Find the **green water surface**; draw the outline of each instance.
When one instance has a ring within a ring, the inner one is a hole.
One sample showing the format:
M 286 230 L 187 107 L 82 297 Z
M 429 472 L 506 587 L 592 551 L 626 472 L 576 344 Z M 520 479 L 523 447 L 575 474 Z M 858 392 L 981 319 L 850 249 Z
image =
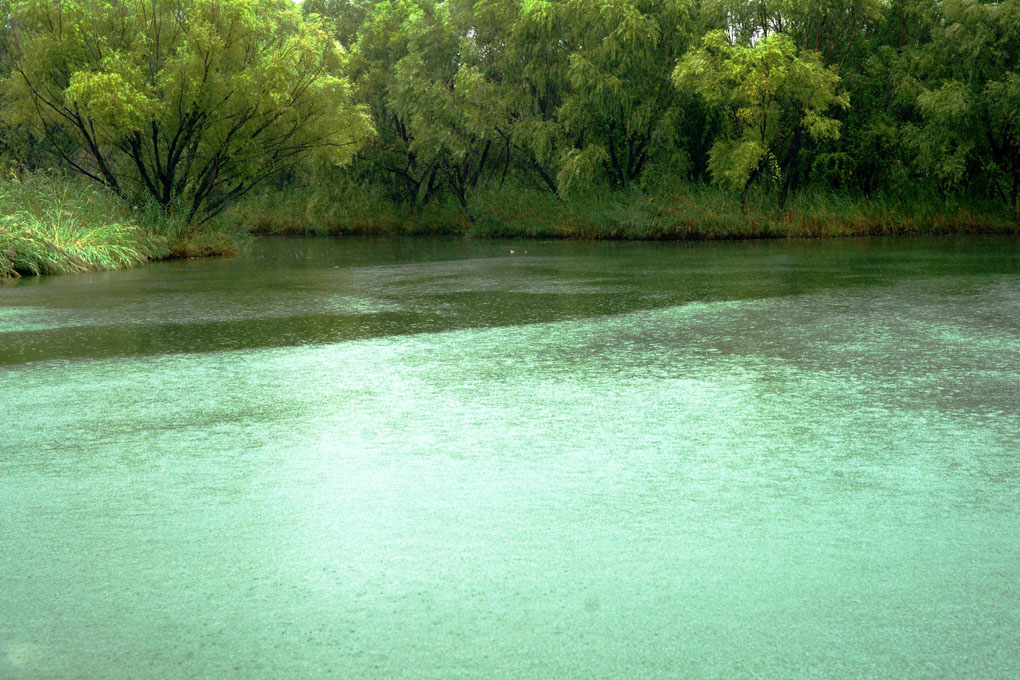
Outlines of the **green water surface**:
M 0 679 L 87 678 L 1020 678 L 1020 240 L 996 239 L 669 244 L 266 238 L 238 259 L 158 263 L 132 271 L 33 279 L 0 289 Z

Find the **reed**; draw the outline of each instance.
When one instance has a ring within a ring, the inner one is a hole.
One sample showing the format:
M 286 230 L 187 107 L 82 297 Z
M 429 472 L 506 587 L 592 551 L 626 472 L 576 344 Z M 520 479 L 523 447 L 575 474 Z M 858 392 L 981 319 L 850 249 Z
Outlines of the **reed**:
M 0 182 L 0 278 L 15 278 L 24 274 L 69 273 L 128 267 L 169 254 L 167 240 L 140 225 L 123 202 L 117 197 L 96 187 L 51 175 L 27 175 L 21 178 L 14 176 Z
M 762 190 L 743 205 L 735 194 L 707 185 L 680 185 L 671 191 L 645 192 L 638 190 L 592 192 L 562 200 L 548 192 L 510 185 L 481 187 L 471 197 L 467 211 L 454 201 L 438 201 L 414 208 L 387 200 L 371 187 L 342 185 L 336 187 L 294 188 L 263 192 L 239 204 L 227 216 L 232 223 L 246 225 L 253 233 L 302 234 L 436 234 L 484 237 L 656 240 L 702 240 L 958 234 L 1020 233 L 1020 225 L 996 206 L 934 196 L 912 196 L 908 201 L 889 196 L 860 197 L 807 189 L 792 196 L 785 209 L 780 211 L 773 195 Z
M 742 205 L 736 195 L 711 186 L 678 184 L 670 190 L 592 191 L 563 200 L 548 192 L 511 184 L 482 186 L 471 195 L 467 210 L 447 197 L 416 207 L 392 201 L 377 188 L 342 179 L 332 186 L 296 186 L 257 193 L 233 205 L 213 223 L 197 229 L 157 206 L 129 207 L 120 197 L 90 184 L 60 175 L 32 174 L 0 180 L 0 279 L 6 280 L 26 274 L 66 273 L 121 268 L 164 257 L 206 257 L 235 254 L 249 234 L 453 235 L 483 237 L 655 240 L 709 240 L 768 238 L 1020 233 L 1018 222 L 994 205 L 915 195 L 906 200 L 893 196 L 862 197 L 807 190 L 792 196 L 785 210 L 779 211 L 774 196 L 763 190 Z
M 238 241 L 232 234 L 194 230 L 158 207 L 132 208 L 120 197 L 95 185 L 57 174 L 39 173 L 0 179 L 0 280 L 10 280 L 28 274 L 34 275 L 118 269 L 138 265 L 150 260 L 172 257 L 210 256 L 237 253 Z

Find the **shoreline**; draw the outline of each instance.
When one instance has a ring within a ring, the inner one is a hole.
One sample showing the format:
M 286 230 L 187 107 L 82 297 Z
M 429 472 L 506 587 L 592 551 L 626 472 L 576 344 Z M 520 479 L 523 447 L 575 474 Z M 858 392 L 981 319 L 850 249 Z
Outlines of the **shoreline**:
M 979 224 L 962 227 L 947 226 L 921 227 L 914 225 L 893 225 L 873 224 L 836 229 L 802 229 L 798 230 L 758 229 L 707 232 L 693 229 L 681 229 L 650 234 L 632 234 L 625 230 L 615 230 L 605 233 L 592 230 L 567 230 L 555 228 L 527 230 L 506 229 L 458 230 L 409 225 L 396 228 L 369 226 L 320 226 L 287 224 L 279 226 L 260 224 L 247 232 L 254 237 L 277 236 L 370 237 L 430 237 L 512 239 L 542 239 L 592 241 L 673 242 L 694 242 L 795 239 L 886 238 L 914 238 L 960 236 L 1020 236 L 1020 226 L 1006 227 Z
M 368 188 L 343 192 L 307 188 L 262 193 L 239 202 L 204 228 L 187 227 L 159 210 L 130 208 L 122 199 L 95 186 L 52 175 L 35 175 L 22 180 L 0 182 L 0 282 L 12 282 L 23 276 L 122 269 L 157 260 L 236 256 L 251 237 L 277 235 L 531 239 L 673 242 L 845 238 L 920 238 L 938 236 L 1020 236 L 1020 221 L 980 204 L 926 201 L 905 205 L 888 198 L 867 199 L 816 193 L 801 193 L 780 213 L 764 194 L 744 210 L 732 196 L 709 187 L 692 187 L 669 196 L 623 193 L 564 200 L 530 191 L 480 192 L 471 203 L 472 219 L 460 205 L 446 202 L 413 209 L 383 200 Z
M 171 245 L 165 238 L 138 228 L 132 253 L 121 243 L 94 243 L 88 247 L 71 247 L 37 234 L 12 233 L 0 225 L 0 282 L 10 283 L 26 276 L 80 273 L 126 269 L 155 261 L 175 259 L 202 259 L 237 256 L 243 248 L 241 241 L 256 237 L 391 237 L 486 239 L 501 240 L 528 239 L 635 242 L 707 242 L 891 238 L 921 238 L 995 236 L 1020 236 L 1020 224 L 1007 227 L 970 223 L 963 227 L 939 225 L 920 228 L 916 225 L 860 224 L 852 228 L 800 230 L 754 229 L 709 232 L 690 229 L 637 235 L 623 231 L 570 230 L 559 228 L 519 230 L 484 229 L 480 230 L 431 229 L 413 224 L 397 227 L 373 225 L 317 227 L 290 223 L 280 226 L 271 226 L 264 223 L 253 227 L 242 236 L 218 232 L 202 232 Z M 31 247 L 20 249 L 11 246 L 11 241 L 32 242 Z

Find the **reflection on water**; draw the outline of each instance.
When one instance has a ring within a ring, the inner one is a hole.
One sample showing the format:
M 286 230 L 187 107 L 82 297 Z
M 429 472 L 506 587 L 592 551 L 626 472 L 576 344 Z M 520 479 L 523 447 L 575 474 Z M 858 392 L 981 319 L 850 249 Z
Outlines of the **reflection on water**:
M 4 440 L 0 458 L 0 678 L 167 677 L 957 677 L 1012 678 L 1020 674 L 1020 458 L 1020 264 L 1016 240 L 671 245 L 266 239 L 238 260 L 166 263 L 131 272 L 45 279 L 0 290 L 0 403 Z
M 456 239 L 280 239 L 259 240 L 248 257 L 227 261 L 196 261 L 159 263 L 133 271 L 28 280 L 15 288 L 0 289 L 0 364 L 48 359 L 195 352 L 328 343 L 356 339 L 597 317 L 699 302 L 774 298 L 837 289 L 879 287 L 905 280 L 940 278 L 947 293 L 966 298 L 976 284 L 969 277 L 980 273 L 982 287 L 992 275 L 1016 276 L 1020 270 L 1020 248 L 1014 239 L 899 241 L 795 241 L 712 244 L 666 244 L 543 242 L 524 244 Z

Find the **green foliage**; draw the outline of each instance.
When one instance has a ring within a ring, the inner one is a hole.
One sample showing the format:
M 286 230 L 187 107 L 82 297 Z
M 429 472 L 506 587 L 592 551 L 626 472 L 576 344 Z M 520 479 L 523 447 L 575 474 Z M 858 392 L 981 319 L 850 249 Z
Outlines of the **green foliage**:
M 332 163 L 348 162 L 371 128 L 366 116 L 351 100 L 348 83 L 341 75 L 344 56 L 318 21 L 304 17 L 289 0 L 16 0 L 12 3 L 10 69 L 3 91 L 10 103 L 5 113 L 14 123 L 31 127 L 48 150 L 67 166 L 140 203 L 143 197 L 186 214 L 188 221 L 208 219 L 262 180 L 316 153 Z
M 380 138 L 360 159 L 367 176 L 387 177 L 397 196 L 423 206 L 439 192 L 450 192 L 467 212 L 468 195 L 485 178 L 513 179 L 557 194 L 583 190 L 593 182 L 623 188 L 640 181 L 648 168 L 673 169 L 688 164 L 686 113 L 699 105 L 671 87 L 671 66 L 686 48 L 693 33 L 692 2 L 636 0 L 557 0 L 548 2 L 435 0 L 393 0 L 375 5 L 365 18 L 352 54 L 352 73 L 362 98 L 369 103 Z
M 755 180 L 763 176 L 780 180 L 795 162 L 803 144 L 804 135 L 815 141 L 838 139 L 841 123 L 827 114 L 832 107 L 849 107 L 848 94 L 836 92 L 839 78 L 833 69 L 823 66 L 819 53 L 799 51 L 793 39 L 784 33 L 773 33 L 749 45 L 733 44 L 724 31 L 712 31 L 705 36 L 701 46 L 684 56 L 673 73 L 677 86 L 695 91 L 726 116 L 728 123 L 726 133 L 711 149 L 710 170 L 715 181 L 740 190 L 744 196 Z M 785 201 L 787 183 L 783 183 L 782 201 Z
M 567 0 L 563 2 L 528 3 L 522 17 L 522 35 L 516 37 L 516 44 L 527 43 L 537 46 L 521 52 L 520 71 L 524 76 L 525 91 L 535 92 L 532 120 L 521 114 L 522 138 L 538 126 L 539 142 L 530 144 L 524 139 L 521 144 L 536 159 L 556 171 L 557 184 L 569 194 L 575 194 L 597 182 L 624 189 L 637 182 L 651 165 L 659 164 L 657 171 L 688 164 L 688 152 L 683 121 L 697 106 L 670 86 L 671 67 L 688 47 L 694 35 L 694 3 L 683 0 L 650 1 L 646 0 Z M 535 60 L 537 49 L 545 51 L 540 62 Z
M 365 20 L 375 4 L 375 0 L 302 0 L 301 5 L 302 12 L 306 15 L 315 15 L 326 18 L 330 22 L 333 33 L 344 48 L 348 49 L 356 42 L 358 33 Z
M 16 277 L 22 274 L 65 273 L 121 268 L 168 255 L 171 250 L 167 239 L 142 226 L 136 216 L 117 196 L 100 188 L 45 175 L 29 175 L 21 179 L 11 176 L 0 183 L 0 279 Z
M 486 140 L 478 136 L 478 126 L 465 119 L 471 114 L 461 109 L 467 107 L 479 112 L 474 101 L 464 96 L 457 84 L 471 80 L 472 57 L 477 55 L 466 38 L 469 25 L 463 23 L 466 11 L 470 17 L 470 6 L 426 0 L 394 0 L 377 3 L 366 16 L 351 54 L 351 73 L 360 99 L 368 104 L 377 132 L 377 140 L 361 155 L 359 171 L 389 185 L 395 199 L 426 204 L 442 187 L 447 186 L 465 198 Z M 331 20 L 342 22 L 343 16 L 330 16 Z
M 801 50 L 817 51 L 823 64 L 841 67 L 850 59 L 867 51 L 865 42 L 870 34 L 876 30 L 890 10 L 890 0 L 704 0 L 703 11 L 710 22 L 723 27 L 731 40 L 738 44 L 751 45 L 759 40 L 778 33 L 790 36 Z
M 892 198 L 855 198 L 826 191 L 805 190 L 792 195 L 784 212 L 776 212 L 776 198 L 766 191 L 752 191 L 752 200 L 742 203 L 739 196 L 723 188 L 698 184 L 674 184 L 671 192 L 650 194 L 635 188 L 617 192 L 593 191 L 560 200 L 546 190 L 509 181 L 482 184 L 472 194 L 469 207 L 474 220 L 467 220 L 458 201 L 438 199 L 420 207 L 394 203 L 369 186 L 348 183 L 341 179 L 336 185 L 285 189 L 252 195 L 225 212 L 225 218 L 251 227 L 258 233 L 395 235 L 447 235 L 471 237 L 499 237 L 668 240 L 917 235 L 972 233 L 1018 233 L 1016 225 L 987 203 L 920 195 L 907 204 Z
M 0 0 L 0 170 L 48 167 L 54 160 L 103 184 L 135 207 L 134 219 L 163 231 L 179 255 L 225 250 L 227 241 L 206 232 L 235 225 L 256 230 L 667 238 L 977 231 L 1020 219 L 1020 0 L 303 0 Z
M 944 192 L 964 185 L 975 184 L 1004 201 L 1016 214 L 1020 212 L 1020 68 L 1020 0 L 1006 0 L 992 4 L 975 0 L 947 0 L 941 4 L 942 18 L 924 52 L 925 60 L 930 72 L 916 100 L 923 118 L 916 135 L 917 163 L 921 170 L 937 178 Z

